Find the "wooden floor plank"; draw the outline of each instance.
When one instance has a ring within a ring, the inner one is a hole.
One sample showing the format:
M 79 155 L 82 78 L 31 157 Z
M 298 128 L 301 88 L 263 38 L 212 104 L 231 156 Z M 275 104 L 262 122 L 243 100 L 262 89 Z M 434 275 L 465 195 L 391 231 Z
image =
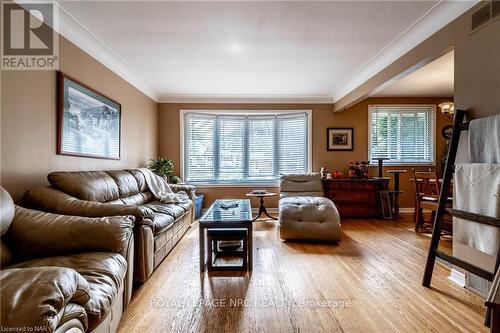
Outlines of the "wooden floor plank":
M 230 276 L 226 273 L 200 274 L 198 264 L 198 239 L 197 224 L 193 226 L 146 283 L 136 290 L 132 300 L 121 321 L 119 333 L 142 332 L 488 332 L 483 323 L 485 311 L 483 299 L 448 280 L 449 270 L 443 265 L 437 265 L 431 289 L 420 286 L 430 237 L 415 233 L 408 217 L 396 221 L 378 220 L 347 220 L 343 222 L 343 238 L 340 244 L 290 243 L 280 241 L 276 222 L 256 222 L 254 229 L 254 271 L 249 275 Z M 442 241 L 441 248 L 451 251 L 451 241 Z

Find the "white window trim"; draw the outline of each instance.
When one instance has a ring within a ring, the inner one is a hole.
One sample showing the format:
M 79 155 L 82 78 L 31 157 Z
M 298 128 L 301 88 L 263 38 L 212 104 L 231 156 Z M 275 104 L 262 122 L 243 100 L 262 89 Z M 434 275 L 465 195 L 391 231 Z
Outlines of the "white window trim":
M 309 110 L 217 110 L 195 109 L 180 109 L 180 176 L 184 181 L 185 171 L 185 151 L 184 146 L 185 134 L 184 119 L 186 113 L 199 113 L 214 114 L 255 115 L 269 114 L 272 115 L 286 114 L 301 113 L 306 113 L 307 115 L 308 126 L 307 130 L 308 146 L 308 163 L 307 172 L 311 172 L 312 168 L 312 110 L 308 109 Z M 197 182 L 197 186 L 206 188 L 213 187 L 253 187 L 257 186 L 262 187 L 279 187 L 279 182 L 266 182 L 244 183 L 226 183 L 220 184 Z
M 394 162 L 384 161 L 384 165 L 391 166 L 426 166 L 435 167 L 437 164 L 437 140 L 436 125 L 437 121 L 436 108 L 436 104 L 369 104 L 368 107 L 368 159 L 371 166 L 375 166 L 379 164 L 375 161 L 372 161 L 371 154 L 372 139 L 371 130 L 371 107 L 392 107 L 396 108 L 398 107 L 402 108 L 419 106 L 426 107 L 431 107 L 434 118 L 434 121 L 432 125 L 434 134 L 433 157 L 434 162 L 430 163 L 426 162 L 420 163 L 408 163 Z

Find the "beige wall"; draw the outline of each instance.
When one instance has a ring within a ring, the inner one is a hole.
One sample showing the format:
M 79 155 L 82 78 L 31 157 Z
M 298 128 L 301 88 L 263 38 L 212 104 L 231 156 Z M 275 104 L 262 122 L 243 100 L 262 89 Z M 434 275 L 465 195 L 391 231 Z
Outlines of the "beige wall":
M 488 25 L 471 35 L 467 34 L 467 26 L 464 21 L 459 27 L 462 28 L 461 35 L 465 37 L 459 40 L 455 45 L 455 102 L 457 107 L 469 111 L 472 118 L 477 118 L 495 114 L 500 114 L 500 19 L 497 20 Z
M 160 104 L 158 129 L 159 135 L 159 154 L 173 160 L 176 167 L 176 173 L 180 174 L 180 124 L 179 117 L 181 109 L 246 110 L 276 110 L 309 109 L 313 110 L 312 117 L 313 124 L 312 143 L 312 162 L 314 171 L 319 171 L 321 166 L 326 166 L 330 171 L 337 170 L 343 170 L 345 175 L 349 161 L 364 160 L 368 159 L 368 104 L 437 104 L 451 99 L 447 98 L 369 98 L 353 106 L 344 112 L 334 113 L 330 104 L 305 105 L 301 104 L 297 105 L 275 104 L 270 105 L 258 104 Z M 326 148 L 326 132 L 328 127 L 354 127 L 354 150 L 347 152 L 329 152 Z M 204 205 L 207 206 L 217 198 L 243 197 L 252 187 L 200 187 L 199 191 L 205 193 L 206 197 Z M 439 162 L 445 146 L 445 142 L 440 133 L 442 127 L 451 122 L 438 111 L 436 131 L 437 141 L 437 161 Z M 409 173 L 401 178 L 401 187 L 405 193 L 401 199 L 401 207 L 413 207 L 413 194 L 410 186 Z M 277 207 L 277 200 L 269 200 L 268 207 Z M 377 169 L 371 168 L 371 175 L 376 175 Z M 411 166 L 405 166 L 404 169 L 411 170 Z M 253 206 L 257 207 L 257 201 L 253 201 Z M 268 190 L 277 190 L 275 187 Z
M 24 191 L 31 187 L 46 184 L 46 176 L 49 172 L 57 170 L 92 170 L 115 169 L 142 166 L 157 153 L 157 104 L 152 100 L 64 38 L 60 38 L 60 70 L 97 90 L 120 103 L 122 108 L 121 149 L 121 161 L 56 155 L 56 71 L 2 71 L 1 79 L 1 183 L 14 197 L 18 202 Z

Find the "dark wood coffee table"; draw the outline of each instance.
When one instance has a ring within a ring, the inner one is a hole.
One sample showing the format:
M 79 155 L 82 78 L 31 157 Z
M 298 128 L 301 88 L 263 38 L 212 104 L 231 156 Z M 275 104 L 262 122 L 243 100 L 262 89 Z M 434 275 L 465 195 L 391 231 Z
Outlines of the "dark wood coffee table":
M 206 266 L 206 254 L 205 252 L 206 234 L 205 230 L 210 228 L 219 229 L 223 229 L 227 228 L 232 229 L 247 229 L 248 259 L 248 269 L 252 270 L 253 259 L 252 224 L 253 219 L 250 201 L 249 199 L 218 199 L 213 203 L 205 214 L 199 219 L 199 242 L 200 264 L 200 271 L 204 273 Z M 224 205 L 229 203 L 237 203 L 238 206 L 231 208 L 223 208 Z

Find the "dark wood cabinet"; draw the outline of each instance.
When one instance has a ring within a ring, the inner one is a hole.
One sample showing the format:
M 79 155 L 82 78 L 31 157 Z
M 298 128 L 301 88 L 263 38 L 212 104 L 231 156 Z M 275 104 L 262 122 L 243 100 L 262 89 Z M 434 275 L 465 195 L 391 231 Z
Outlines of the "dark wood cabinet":
M 389 178 L 374 178 L 370 179 L 335 179 L 323 180 L 323 185 L 325 196 L 333 201 L 337 207 L 339 213 L 342 218 L 354 218 L 377 217 L 381 216 L 381 205 L 379 191 L 388 190 Z

